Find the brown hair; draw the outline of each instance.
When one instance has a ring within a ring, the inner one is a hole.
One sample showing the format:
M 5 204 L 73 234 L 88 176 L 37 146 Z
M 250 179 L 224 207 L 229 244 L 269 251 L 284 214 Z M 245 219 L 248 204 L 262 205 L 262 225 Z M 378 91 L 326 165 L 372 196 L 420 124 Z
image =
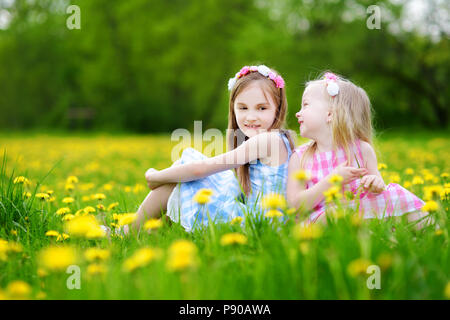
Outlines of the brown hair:
M 262 86 L 264 95 L 267 99 L 266 93 L 270 95 L 277 107 L 274 122 L 268 130 L 277 129 L 286 134 L 287 137 L 292 150 L 295 146 L 293 140 L 289 131 L 285 129 L 285 120 L 287 112 L 287 101 L 285 88 L 277 88 L 274 82 L 258 72 L 251 72 L 237 79 L 237 80 L 230 92 L 229 104 L 228 127 L 228 134 L 227 141 L 229 150 L 235 149 L 240 144 L 244 142 L 247 138 L 239 140 L 235 133 L 240 131 L 236 120 L 236 116 L 234 110 L 234 103 L 237 96 L 251 84 L 256 82 Z M 251 191 L 251 186 L 249 172 L 249 163 L 248 163 L 235 169 L 236 174 L 243 190 L 247 197 Z M 279 74 L 272 69 L 270 70 L 276 74 Z
M 349 162 L 352 157 L 350 150 L 350 145 L 354 144 L 357 139 L 361 140 L 373 145 L 372 141 L 373 133 L 371 104 L 368 96 L 364 89 L 359 87 L 350 81 L 342 77 L 337 75 L 337 81 L 339 88 L 339 92 L 335 97 L 330 96 L 326 90 L 326 82 L 322 79 L 325 72 L 316 80 L 306 82 L 306 87 L 312 84 L 318 84 L 323 85 L 323 93 L 327 98 L 329 102 L 329 106 L 332 116 L 331 124 L 333 144 L 333 148 L 341 147 L 344 149 L 346 157 Z M 301 167 L 303 167 L 306 160 L 316 152 L 317 148 L 316 142 L 312 142 L 305 151 L 301 158 Z

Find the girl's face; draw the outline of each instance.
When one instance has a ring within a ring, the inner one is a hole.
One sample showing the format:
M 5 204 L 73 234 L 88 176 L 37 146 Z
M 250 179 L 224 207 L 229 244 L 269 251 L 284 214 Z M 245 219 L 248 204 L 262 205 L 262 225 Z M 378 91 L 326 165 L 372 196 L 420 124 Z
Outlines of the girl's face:
M 307 86 L 303 94 L 302 101 L 302 106 L 299 112 L 295 113 L 300 125 L 300 135 L 303 137 L 315 140 L 315 138 L 327 128 L 327 124 L 331 119 L 331 113 L 328 104 L 329 103 L 324 95 L 324 88 L 322 83 L 314 83 Z
M 271 96 L 267 94 L 265 96 L 262 88 L 256 83 L 250 85 L 241 92 L 236 98 L 234 102 L 234 110 L 238 127 L 246 136 L 250 138 L 260 133 L 268 130 L 272 125 L 275 119 L 276 111 L 276 106 Z

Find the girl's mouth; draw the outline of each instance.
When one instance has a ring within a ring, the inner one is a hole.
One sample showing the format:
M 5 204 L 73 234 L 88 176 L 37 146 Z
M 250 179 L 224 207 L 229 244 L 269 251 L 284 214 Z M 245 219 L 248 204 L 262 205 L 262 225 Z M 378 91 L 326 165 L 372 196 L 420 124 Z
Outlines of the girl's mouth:
M 256 129 L 260 128 L 260 125 L 245 125 L 247 128 L 252 129 Z

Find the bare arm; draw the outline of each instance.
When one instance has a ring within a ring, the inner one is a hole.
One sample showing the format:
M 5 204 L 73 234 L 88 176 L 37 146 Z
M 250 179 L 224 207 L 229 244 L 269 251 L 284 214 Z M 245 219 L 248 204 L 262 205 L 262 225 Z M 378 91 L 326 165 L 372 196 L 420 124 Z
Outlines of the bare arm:
M 371 145 L 367 142 L 361 141 L 361 151 L 363 158 L 364 162 L 364 166 L 367 168 L 368 172 L 361 180 L 361 184 L 365 186 L 363 187 L 375 193 L 378 193 L 383 191 L 385 187 L 385 184 L 380 172 L 379 173 L 377 160 L 375 152 Z
M 147 179 L 153 182 L 161 184 L 170 183 L 185 182 L 200 179 L 218 172 L 238 167 L 252 161 L 257 159 L 270 157 L 271 144 L 274 143 L 275 139 L 280 139 L 277 133 L 266 132 L 257 135 L 247 140 L 235 149 L 223 154 L 208 159 L 194 161 L 190 163 L 175 166 L 159 171 L 155 171 L 148 174 Z
M 295 179 L 294 174 L 296 171 L 300 170 L 300 158 L 296 152 L 294 152 L 291 157 L 289 162 L 288 169 L 287 192 L 287 199 L 289 206 L 297 208 L 301 208 L 306 211 L 310 210 L 320 203 L 324 198 L 323 192 L 329 189 L 331 185 L 328 181 L 329 176 L 325 177 L 312 187 L 308 189 L 306 189 L 305 185 Z
M 307 189 L 300 182 L 295 180 L 294 173 L 300 169 L 300 159 L 297 153 L 295 151 L 290 159 L 288 169 L 287 196 L 288 204 L 293 207 L 302 209 L 308 211 L 312 209 L 324 199 L 324 192 L 328 190 L 332 185 L 329 181 L 330 177 L 335 174 L 339 175 L 343 177 L 343 184 L 346 184 L 360 177 L 361 174 L 367 174 L 367 168 L 356 168 L 349 166 L 345 163 L 340 164 L 329 174 L 323 178 L 311 188 Z

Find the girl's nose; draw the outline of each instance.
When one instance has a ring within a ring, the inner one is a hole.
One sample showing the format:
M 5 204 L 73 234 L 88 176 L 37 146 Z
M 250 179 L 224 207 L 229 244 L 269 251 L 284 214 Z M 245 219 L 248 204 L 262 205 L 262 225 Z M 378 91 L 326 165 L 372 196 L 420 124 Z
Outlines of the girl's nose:
M 299 111 L 295 114 L 296 117 L 299 118 L 301 114 L 301 110 Z
M 250 112 L 247 116 L 247 120 L 257 120 L 257 118 L 253 112 Z

